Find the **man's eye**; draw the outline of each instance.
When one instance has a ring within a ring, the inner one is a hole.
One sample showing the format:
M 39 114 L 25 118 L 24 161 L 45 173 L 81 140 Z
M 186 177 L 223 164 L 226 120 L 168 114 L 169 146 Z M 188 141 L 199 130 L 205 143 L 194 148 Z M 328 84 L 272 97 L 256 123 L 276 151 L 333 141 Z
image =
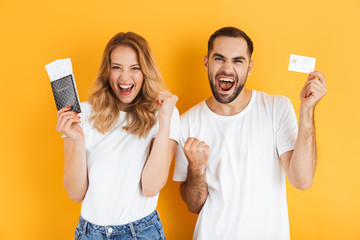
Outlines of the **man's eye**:
M 217 57 L 213 60 L 218 61 L 222 61 L 223 59 L 219 57 Z
M 243 63 L 243 60 L 234 60 L 235 63 Z

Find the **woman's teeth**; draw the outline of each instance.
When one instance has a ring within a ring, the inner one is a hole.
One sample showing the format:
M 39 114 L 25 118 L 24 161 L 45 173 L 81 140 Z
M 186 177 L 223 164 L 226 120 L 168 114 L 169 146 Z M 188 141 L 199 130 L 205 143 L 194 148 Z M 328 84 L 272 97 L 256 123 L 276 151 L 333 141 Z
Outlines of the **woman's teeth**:
M 120 85 L 119 83 L 119 87 L 121 91 L 125 91 L 126 92 L 131 90 L 134 86 L 135 85 Z

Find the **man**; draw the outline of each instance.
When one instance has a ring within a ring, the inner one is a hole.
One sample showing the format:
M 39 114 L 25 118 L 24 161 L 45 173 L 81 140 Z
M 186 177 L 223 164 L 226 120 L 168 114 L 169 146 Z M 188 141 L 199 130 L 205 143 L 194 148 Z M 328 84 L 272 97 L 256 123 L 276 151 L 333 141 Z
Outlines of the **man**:
M 289 239 L 289 229 L 286 193 L 285 175 L 294 187 L 304 190 L 312 186 L 316 163 L 316 149 L 314 119 L 314 107 L 326 93 L 325 77 L 319 72 L 310 73 L 307 81 L 300 94 L 301 102 L 298 127 L 295 113 L 288 98 L 281 96 L 273 96 L 260 92 L 243 88 L 253 66 L 251 58 L 253 47 L 251 39 L 241 30 L 231 27 L 227 27 L 218 30 L 209 38 L 207 55 L 204 60 L 213 96 L 190 109 L 181 118 L 182 139 L 177 154 L 174 177 L 174 181 L 182 181 L 180 192 L 190 211 L 199 214 L 194 234 L 194 239 L 241 239 L 278 240 Z

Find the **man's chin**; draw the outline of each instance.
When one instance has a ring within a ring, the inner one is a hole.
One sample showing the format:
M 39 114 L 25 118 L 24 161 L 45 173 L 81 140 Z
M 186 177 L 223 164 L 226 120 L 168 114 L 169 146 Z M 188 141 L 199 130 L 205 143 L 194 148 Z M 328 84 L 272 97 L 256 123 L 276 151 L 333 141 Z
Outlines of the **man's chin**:
M 213 95 L 218 102 L 224 104 L 228 104 L 232 102 L 239 96 L 243 89 L 243 87 L 239 88 L 241 89 L 236 89 L 230 94 L 224 94 L 217 92 L 213 92 Z
M 216 100 L 220 103 L 224 104 L 228 104 L 234 101 L 236 97 L 231 96 L 227 96 L 225 97 L 218 95 L 220 94 L 215 94 L 214 96 Z
M 209 81 L 210 83 L 211 90 L 214 97 L 218 102 L 224 104 L 228 104 L 234 101 L 239 95 L 243 89 L 244 85 L 237 86 L 233 86 L 229 93 L 221 93 L 211 81 Z

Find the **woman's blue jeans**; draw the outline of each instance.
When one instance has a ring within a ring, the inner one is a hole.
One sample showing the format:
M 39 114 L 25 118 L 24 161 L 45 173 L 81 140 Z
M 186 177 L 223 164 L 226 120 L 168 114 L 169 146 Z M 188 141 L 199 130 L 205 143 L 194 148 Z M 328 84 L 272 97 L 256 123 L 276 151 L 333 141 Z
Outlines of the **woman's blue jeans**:
M 78 224 L 75 231 L 75 240 L 136 240 L 164 240 L 166 239 L 161 221 L 157 209 L 154 212 L 147 216 L 134 222 L 123 225 L 107 226 L 102 226 L 96 225 L 87 221 L 80 216 Z

